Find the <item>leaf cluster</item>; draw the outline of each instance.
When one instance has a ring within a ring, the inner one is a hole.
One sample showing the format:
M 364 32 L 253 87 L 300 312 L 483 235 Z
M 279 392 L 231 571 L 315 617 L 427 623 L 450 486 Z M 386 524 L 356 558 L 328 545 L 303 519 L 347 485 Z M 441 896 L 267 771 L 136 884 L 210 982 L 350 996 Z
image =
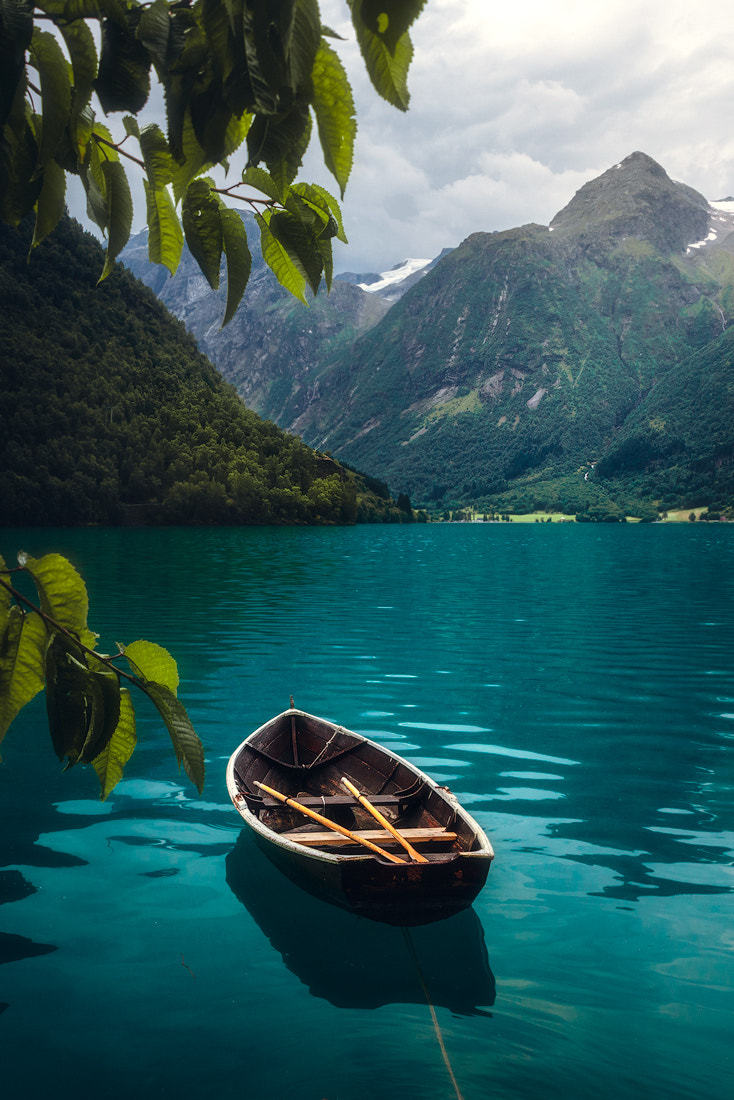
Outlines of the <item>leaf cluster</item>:
M 332 281 L 332 239 L 346 241 L 337 200 L 322 187 L 295 182 L 315 124 L 325 163 L 343 194 L 352 168 L 356 121 L 353 97 L 344 67 L 328 39 L 338 37 L 322 24 L 316 0 L 37 0 L 0 0 L 0 219 L 16 226 L 31 210 L 35 212 L 34 246 L 52 231 L 63 214 L 67 172 L 79 176 L 86 192 L 88 214 L 107 237 L 107 252 L 101 278 L 106 278 L 130 234 L 134 209 L 125 165 L 135 162 L 144 172 L 150 260 L 176 271 L 184 238 L 212 288 L 218 287 L 221 257 L 226 257 L 228 292 L 224 324 L 233 316 L 250 275 L 251 257 L 241 220 L 225 201 L 231 198 L 248 203 L 257 213 L 263 256 L 283 285 L 297 297 Z M 413 51 L 408 32 L 426 0 L 346 0 L 370 79 L 378 93 L 403 111 L 409 105 L 406 78 Z M 156 124 L 140 125 L 138 117 L 149 98 L 152 76 L 161 84 L 166 104 L 166 133 Z M 228 170 L 235 154 L 244 161 L 235 184 L 219 189 L 209 174 L 216 165 Z M 105 114 L 124 111 L 125 140 L 116 142 L 94 108 L 98 102 Z M 100 53 L 91 28 L 99 26 Z M 138 152 L 131 154 L 127 139 L 137 143 Z
M 37 559 L 20 553 L 17 568 L 8 569 L 0 556 L 0 743 L 20 710 L 45 687 L 49 729 L 54 750 L 67 768 L 79 763 L 92 765 L 99 778 L 102 799 L 106 799 L 119 780 L 136 744 L 135 710 L 129 685 L 140 690 L 153 701 L 170 735 L 177 759 L 201 794 L 204 781 L 203 747 L 177 694 L 179 678 L 175 660 L 163 647 L 141 640 L 126 646 L 118 645 L 119 654 L 111 656 L 96 652 L 97 636 L 87 626 L 88 598 L 84 581 L 68 560 L 55 552 Z M 38 598 L 31 601 L 16 586 L 21 575 L 32 579 Z M 113 662 L 122 658 L 127 668 L 118 668 Z

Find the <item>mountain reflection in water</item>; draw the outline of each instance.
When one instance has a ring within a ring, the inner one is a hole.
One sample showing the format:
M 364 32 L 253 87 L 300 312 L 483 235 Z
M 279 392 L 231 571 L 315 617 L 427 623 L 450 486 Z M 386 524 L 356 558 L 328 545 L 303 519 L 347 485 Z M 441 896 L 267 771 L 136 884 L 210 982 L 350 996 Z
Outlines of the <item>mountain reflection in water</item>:
M 420 967 L 420 975 L 402 929 L 362 918 L 315 898 L 288 880 L 267 858 L 244 829 L 226 860 L 226 882 L 288 967 L 312 993 L 338 1007 L 370 1009 L 390 1004 L 425 1003 L 426 997 L 420 980 L 422 976 L 432 1003 L 460 1015 L 482 1015 L 495 1001 L 495 981 L 489 963 L 482 926 L 473 908 L 445 920 L 408 930 Z

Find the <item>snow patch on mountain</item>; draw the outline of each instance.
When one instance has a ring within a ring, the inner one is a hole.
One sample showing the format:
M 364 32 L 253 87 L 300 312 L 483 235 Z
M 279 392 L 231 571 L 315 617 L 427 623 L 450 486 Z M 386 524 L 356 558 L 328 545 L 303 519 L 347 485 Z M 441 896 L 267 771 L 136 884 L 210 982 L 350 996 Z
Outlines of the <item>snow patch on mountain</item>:
M 711 228 L 706 238 L 696 242 L 693 242 L 687 246 L 686 254 L 690 254 L 691 250 L 703 248 L 709 242 L 716 240 L 718 234 L 716 229 Z
M 709 231 L 705 238 L 691 243 L 686 247 L 686 255 L 691 255 L 693 251 L 703 249 L 715 242 L 720 242 L 734 230 L 734 199 L 730 196 L 724 199 L 709 201 L 710 219 Z
M 364 291 L 370 293 L 382 293 L 389 287 L 399 283 L 419 272 L 432 262 L 430 258 L 426 259 L 409 258 L 388 271 L 379 273 L 379 281 L 356 284 Z

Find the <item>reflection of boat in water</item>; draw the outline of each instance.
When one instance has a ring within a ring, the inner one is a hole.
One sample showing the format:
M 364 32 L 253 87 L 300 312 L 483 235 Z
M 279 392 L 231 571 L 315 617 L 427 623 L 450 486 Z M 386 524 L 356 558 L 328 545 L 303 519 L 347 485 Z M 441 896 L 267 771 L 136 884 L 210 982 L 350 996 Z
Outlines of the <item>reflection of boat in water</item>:
M 495 1001 L 495 982 L 490 968 L 481 924 L 474 910 L 469 908 L 443 921 L 410 929 L 408 934 L 420 966 L 420 976 L 403 929 L 359 917 L 302 891 L 273 866 L 256 844 L 251 833 L 244 829 L 226 860 L 227 883 L 292 972 L 316 995 L 339 1007 L 372 1008 L 394 1003 L 424 1003 L 427 997 L 421 985 L 421 975 L 432 1003 L 463 1015 L 480 1014 Z
M 233 753 L 227 768 L 227 788 L 234 805 L 268 855 L 292 879 L 319 896 L 362 915 L 401 925 L 421 924 L 445 918 L 469 906 L 485 883 L 494 852 L 482 829 L 449 790 L 388 749 L 332 723 L 292 707 L 255 730 Z M 396 839 L 398 835 L 422 849 L 408 857 Z M 377 830 L 368 806 L 362 794 L 377 808 L 383 828 Z M 303 816 L 304 808 L 319 824 Z M 344 794 L 344 781 L 353 794 Z

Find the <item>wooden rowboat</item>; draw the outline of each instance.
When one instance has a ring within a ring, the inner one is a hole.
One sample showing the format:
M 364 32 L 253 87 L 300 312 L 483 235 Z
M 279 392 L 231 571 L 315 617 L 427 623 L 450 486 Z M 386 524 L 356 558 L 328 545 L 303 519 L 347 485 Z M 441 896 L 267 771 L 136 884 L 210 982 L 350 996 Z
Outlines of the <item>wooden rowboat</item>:
M 366 917 L 395 924 L 421 924 L 447 917 L 469 906 L 485 882 L 494 853 L 486 834 L 446 787 L 440 786 L 409 762 L 376 743 L 331 722 L 292 707 L 255 730 L 233 753 L 227 766 L 227 787 L 232 801 L 264 852 L 292 880 L 316 895 Z M 402 844 L 343 786 L 345 779 L 361 792 L 402 838 Z M 308 811 L 328 820 L 330 827 L 303 815 Z M 283 796 L 300 804 L 300 809 L 282 801 Z M 377 847 L 381 855 L 363 846 L 365 842 Z

